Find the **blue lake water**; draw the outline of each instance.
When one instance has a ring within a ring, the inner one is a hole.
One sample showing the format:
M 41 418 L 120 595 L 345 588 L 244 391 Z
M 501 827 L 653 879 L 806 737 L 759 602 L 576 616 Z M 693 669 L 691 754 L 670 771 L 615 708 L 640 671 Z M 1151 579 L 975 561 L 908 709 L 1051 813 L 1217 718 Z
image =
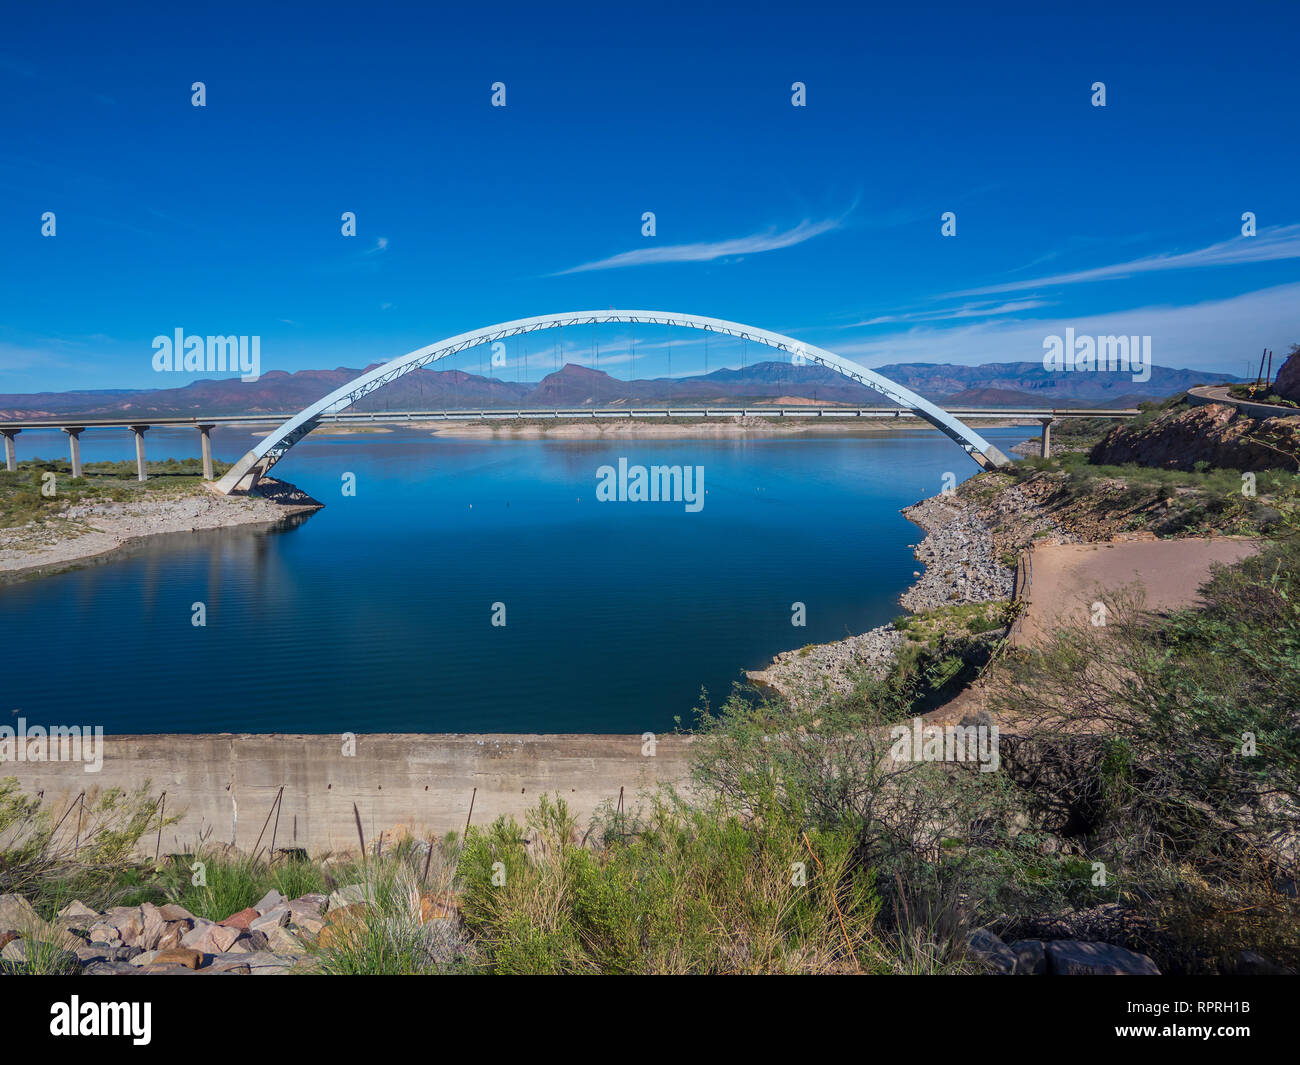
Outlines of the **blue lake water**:
M 962 480 L 977 469 L 948 438 L 924 429 L 856 435 L 661 440 L 477 440 L 403 430 L 384 434 L 310 437 L 274 471 L 327 505 L 293 528 L 229 530 L 157 539 L 103 564 L 0 587 L 0 630 L 7 659 L 0 676 L 0 717 L 18 713 L 32 723 L 101 724 L 107 732 L 659 732 L 690 723 L 703 687 L 719 703 L 743 669 L 762 667 L 776 652 L 864 631 L 901 613 L 897 601 L 917 566 L 908 547 L 922 535 L 898 510 L 939 490 L 947 470 Z M 706 496 L 698 513 L 674 502 L 597 502 L 597 469 L 628 463 L 702 466 Z M 103 430 L 82 436 L 85 461 L 134 457 L 129 433 Z M 154 430 L 148 436 L 150 458 L 193 455 L 198 447 L 194 432 Z M 64 455 L 63 434 L 28 432 L 18 438 L 23 457 Z M 249 447 L 251 433 L 224 428 L 212 434 L 217 455 L 230 461 Z M 1003 451 L 1038 428 L 985 430 Z M 791 625 L 794 602 L 806 604 L 806 627 Z M 195 602 L 206 604 L 206 627 L 190 623 Z M 356 496 L 343 495 L 344 473 L 355 474 Z M 505 626 L 491 624 L 497 603 L 504 604 Z

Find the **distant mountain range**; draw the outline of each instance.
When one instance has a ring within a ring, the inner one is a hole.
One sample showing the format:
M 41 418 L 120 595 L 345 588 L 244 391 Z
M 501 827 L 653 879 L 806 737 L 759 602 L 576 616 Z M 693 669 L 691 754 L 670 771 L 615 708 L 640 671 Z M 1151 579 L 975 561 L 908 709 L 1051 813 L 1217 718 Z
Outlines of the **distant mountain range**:
M 670 404 L 719 406 L 809 403 L 880 405 L 888 402 L 871 390 L 819 365 L 797 367 L 785 362 L 760 362 L 741 369 L 722 369 L 696 377 L 625 381 L 583 366 L 568 364 L 535 383 L 502 381 L 457 370 L 411 372 L 356 404 L 359 410 L 550 408 L 613 408 Z M 1033 361 L 966 366 L 914 363 L 878 367 L 877 372 L 941 405 L 998 408 L 1025 406 L 1130 406 L 1142 400 L 1162 398 L 1196 385 L 1235 382 L 1232 375 L 1154 366 L 1147 382 L 1135 382 L 1122 373 L 1051 373 Z M 250 384 L 236 378 L 200 380 L 178 388 L 71 391 L 0 395 L 0 420 L 82 417 L 197 416 L 248 413 L 289 413 L 305 407 L 364 371 L 341 367 L 333 370 L 269 371 Z

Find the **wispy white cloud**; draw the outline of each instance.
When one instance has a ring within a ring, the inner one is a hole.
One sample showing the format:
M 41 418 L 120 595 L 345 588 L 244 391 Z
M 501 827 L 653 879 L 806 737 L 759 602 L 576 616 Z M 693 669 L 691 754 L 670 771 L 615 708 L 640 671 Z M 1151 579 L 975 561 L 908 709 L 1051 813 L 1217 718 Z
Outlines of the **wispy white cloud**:
M 816 222 L 806 219 L 793 228 L 780 232 L 774 230 L 721 241 L 648 247 L 618 254 L 608 258 L 565 269 L 552 276 L 636 266 L 683 262 L 707 262 L 725 258 L 756 254 L 795 246 L 841 227 L 843 217 Z
M 33 370 L 39 370 L 46 374 L 52 371 L 70 368 L 78 365 L 77 359 L 67 357 L 61 352 L 45 347 L 29 347 L 0 341 L 0 372 L 6 373 Z M 0 377 L 0 392 L 23 391 L 34 389 L 30 383 L 25 383 L 21 390 L 17 382 Z M 53 382 L 47 382 L 37 390 L 48 390 L 57 387 Z
M 950 293 L 950 297 L 968 297 L 1005 293 L 1085 282 L 1119 279 L 1147 273 L 1202 267 L 1209 267 L 1300 258 L 1300 223 L 1261 229 L 1255 237 L 1241 236 L 1188 252 L 1147 256 L 1121 263 L 1091 269 L 1036 278 L 1011 281 Z
M 984 318 L 1017 313 L 1051 305 L 1049 301 L 1038 299 L 1021 299 L 1003 302 L 993 301 L 980 301 L 959 306 L 879 316 L 840 327 L 850 328 L 888 324 L 978 318 Z
M 379 272 L 387 252 L 392 247 L 388 237 L 379 236 L 374 243 L 363 248 L 356 248 L 351 240 L 346 242 L 347 249 L 343 256 L 320 264 L 317 268 L 320 273 L 332 275 L 352 273 L 374 274 Z
M 1267 347 L 1281 355 L 1300 339 L 1296 308 L 1300 306 L 1299 282 L 1262 289 L 1228 298 L 1178 306 L 1156 305 L 1088 316 L 974 323 L 950 328 L 918 326 L 856 342 L 826 345 L 837 353 L 871 366 L 902 362 L 946 362 L 964 365 L 1008 361 L 1041 361 L 1043 340 L 1050 335 L 1063 335 L 1066 327 L 1073 327 L 1078 335 L 1151 335 L 1154 362 L 1158 365 L 1241 373 L 1248 359 L 1258 361 L 1260 350 Z

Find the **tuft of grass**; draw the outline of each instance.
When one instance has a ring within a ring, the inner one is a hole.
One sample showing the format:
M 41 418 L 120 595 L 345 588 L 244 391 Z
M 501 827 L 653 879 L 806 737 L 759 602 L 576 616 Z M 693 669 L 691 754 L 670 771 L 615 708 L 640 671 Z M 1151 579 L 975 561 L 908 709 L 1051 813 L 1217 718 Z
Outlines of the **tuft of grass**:
M 270 868 L 270 886 L 276 889 L 287 899 L 299 898 L 307 894 L 328 893 L 325 873 L 318 864 L 309 860 L 292 858 L 278 861 Z
M 451 904 L 457 846 L 454 839 L 432 844 L 432 853 L 422 852 L 410 840 L 351 870 L 368 902 L 340 912 L 317 942 L 308 944 L 317 972 L 328 975 L 406 975 L 473 971 L 473 960 L 457 920 L 424 912 Z
M 0 960 L 0 971 L 15 975 L 74 975 L 80 972 L 80 965 L 76 955 L 63 944 L 64 935 L 54 928 L 46 926 L 39 928 L 25 930 L 20 942 L 25 950 L 25 958 L 21 961 Z
M 169 901 L 177 903 L 196 915 L 214 921 L 220 921 L 253 905 L 274 885 L 271 874 L 265 864 L 242 855 L 226 855 L 212 850 L 200 850 L 197 854 L 178 859 L 171 871 L 172 881 L 168 896 Z

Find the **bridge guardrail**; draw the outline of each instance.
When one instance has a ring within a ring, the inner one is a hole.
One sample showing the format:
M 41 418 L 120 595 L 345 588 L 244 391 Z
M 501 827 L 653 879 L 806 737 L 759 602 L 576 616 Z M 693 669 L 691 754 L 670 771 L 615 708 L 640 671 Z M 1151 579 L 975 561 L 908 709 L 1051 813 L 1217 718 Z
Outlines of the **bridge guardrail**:
M 1231 406 L 1252 417 L 1261 419 L 1272 417 L 1300 417 L 1300 408 L 1291 408 L 1276 404 L 1259 403 L 1251 401 L 1238 399 L 1227 394 L 1226 386 L 1205 386 L 1188 390 L 1187 397 L 1189 402 L 1195 405 L 1204 405 L 1217 404 Z M 1215 395 L 1206 393 L 1220 393 Z
M 727 417 L 878 417 L 883 418 L 922 417 L 912 409 L 895 407 L 835 407 L 810 405 L 806 407 L 701 407 L 547 409 L 528 410 L 502 409 L 403 411 L 346 411 L 320 415 L 321 423 L 434 420 L 505 420 L 509 419 Z M 73 425 L 86 428 L 125 428 L 141 424 L 161 428 L 196 428 L 201 425 L 279 424 L 289 415 L 252 413 L 190 417 L 138 415 L 121 419 L 87 418 L 71 415 L 56 419 L 0 419 L 0 431 L 59 429 Z M 1031 409 L 955 408 L 950 413 L 967 418 L 1132 417 L 1139 413 L 1136 409 L 1046 408 Z

